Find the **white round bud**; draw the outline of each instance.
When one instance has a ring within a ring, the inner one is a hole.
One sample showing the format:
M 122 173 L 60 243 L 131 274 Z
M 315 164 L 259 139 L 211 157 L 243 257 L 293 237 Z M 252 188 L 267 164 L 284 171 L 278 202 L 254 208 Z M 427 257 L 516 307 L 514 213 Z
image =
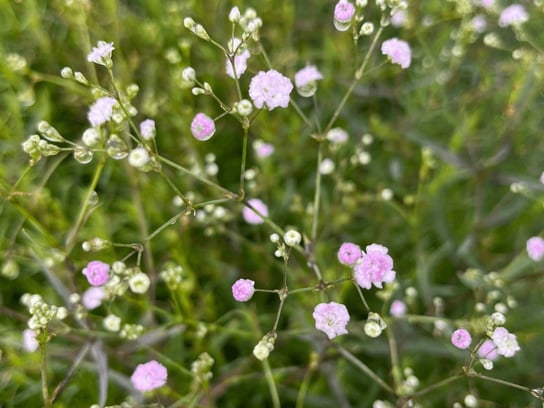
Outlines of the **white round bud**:
M 240 20 L 241 16 L 240 12 L 238 7 L 235 6 L 230 10 L 229 15 L 228 17 L 230 22 L 235 23 L 236 23 Z
M 141 147 L 137 147 L 130 152 L 128 157 L 128 161 L 130 165 L 137 168 L 141 168 L 148 164 L 150 160 L 150 158 L 149 154 L 145 148 Z
M 183 69 L 181 75 L 182 79 L 186 82 L 194 82 L 196 79 L 196 74 L 195 70 L 191 67 L 186 67 L 188 68 Z
M 148 276 L 144 273 L 140 272 L 131 277 L 128 282 L 130 290 L 134 293 L 138 294 L 142 294 L 146 292 L 149 288 L 150 284 L 150 280 Z
M 99 132 L 94 128 L 89 128 L 84 131 L 84 132 L 82 136 L 82 140 L 85 145 L 89 147 L 94 147 L 98 145 L 100 141 L 101 137 Z
M 298 231 L 294 230 L 288 230 L 285 234 L 283 238 L 286 245 L 293 247 L 297 245 L 301 242 L 301 235 Z
M 382 331 L 382 329 L 379 324 L 375 321 L 371 320 L 372 321 L 367 321 L 364 326 L 364 331 L 366 335 L 370 337 L 375 338 L 381 335 Z
M 112 332 L 116 332 L 120 330 L 121 319 L 117 316 L 113 314 L 109 314 L 103 321 L 103 325 L 105 329 Z
M 253 106 L 251 102 L 250 101 L 246 99 L 241 99 L 236 105 L 236 109 L 239 114 L 243 117 L 245 117 L 251 114 L 253 110 Z

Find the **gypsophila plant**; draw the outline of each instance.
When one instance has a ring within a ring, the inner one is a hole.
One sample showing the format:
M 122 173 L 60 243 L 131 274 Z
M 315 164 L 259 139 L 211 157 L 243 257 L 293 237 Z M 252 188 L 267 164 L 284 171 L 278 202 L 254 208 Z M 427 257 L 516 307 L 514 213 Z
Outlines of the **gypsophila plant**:
M 543 1 L 456 0 L 442 1 L 372 0 L 241 2 L 122 2 L 58 1 L 46 5 L 30 0 L 0 5 L 3 44 L 1 140 L 1 285 L 0 398 L 7 406 L 308 407 L 544 406 L 542 357 L 544 227 L 539 222 L 544 206 L 544 173 L 540 155 L 544 72 Z

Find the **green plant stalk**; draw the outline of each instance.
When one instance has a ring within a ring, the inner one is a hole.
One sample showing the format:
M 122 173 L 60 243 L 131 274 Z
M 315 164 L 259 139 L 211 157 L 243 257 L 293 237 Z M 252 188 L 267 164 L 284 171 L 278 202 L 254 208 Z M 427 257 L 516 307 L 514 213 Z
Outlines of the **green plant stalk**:
M 459 380 L 459 379 L 464 377 L 464 373 L 460 373 L 453 376 L 447 378 L 431 385 L 411 395 L 415 398 L 420 397 L 427 394 L 452 382 Z
M 49 396 L 47 381 L 48 383 L 47 376 L 47 363 L 46 359 L 47 357 L 46 350 L 46 346 L 47 340 L 46 342 L 47 334 L 45 333 L 41 333 L 42 337 L 39 342 L 40 348 L 40 364 L 41 378 L 42 396 L 44 407 L 47 408 L 53 407 Z
M 272 400 L 273 406 L 275 408 L 280 408 L 281 406 L 278 392 L 268 360 L 269 359 L 264 359 L 262 362 L 264 372 L 265 376 L 269 389 Z
M 386 332 L 388 339 L 392 369 L 392 373 L 394 384 L 394 388 L 398 396 L 401 394 L 402 376 L 399 362 L 398 349 L 396 341 L 394 334 L 393 327 L 389 327 Z
M 371 310 L 363 294 L 361 289 L 358 284 L 354 283 L 354 287 L 355 286 L 360 297 L 363 303 L 365 308 L 366 308 L 367 312 L 371 312 Z
M 84 222 L 91 197 L 96 188 L 97 185 L 100 178 L 106 162 L 106 158 L 104 156 L 98 163 L 98 164 L 93 175 L 93 178 L 88 188 L 82 204 L 74 227 L 70 231 L 66 239 L 65 248 L 66 252 L 66 256 L 70 254 L 74 247 L 77 235 Z
M 314 370 L 312 366 L 310 364 L 310 366 L 305 374 L 297 396 L 296 404 L 296 408 L 303 408 L 304 406 L 305 397 L 306 397 L 309 388 L 311 377 L 311 376 Z
M 246 165 L 247 157 L 248 132 L 248 127 L 243 125 L 243 130 L 242 155 L 240 173 L 240 183 L 239 187 L 238 200 L 242 200 L 244 198 L 245 194 L 244 188 L 245 174 Z
M 343 357 L 354 365 L 371 378 L 375 382 L 380 386 L 386 391 L 394 395 L 396 395 L 395 391 L 386 383 L 378 376 L 367 366 L 361 361 L 348 351 L 339 345 L 335 344 L 335 347 Z
M 357 70 L 351 83 L 349 87 L 336 110 L 331 118 L 327 124 L 324 131 L 325 134 L 331 129 L 350 96 L 353 92 L 357 83 L 361 78 L 372 53 L 383 30 L 383 27 L 380 26 L 374 37 L 362 63 L 358 70 Z

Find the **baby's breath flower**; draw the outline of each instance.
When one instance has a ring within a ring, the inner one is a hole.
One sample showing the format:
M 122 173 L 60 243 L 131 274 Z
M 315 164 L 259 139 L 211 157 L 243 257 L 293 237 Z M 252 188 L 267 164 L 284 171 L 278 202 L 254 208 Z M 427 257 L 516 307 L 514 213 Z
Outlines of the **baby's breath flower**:
M 161 387 L 166 383 L 168 374 L 166 367 L 154 360 L 148 362 L 143 364 L 139 364 L 131 376 L 131 381 L 133 385 L 138 391 L 145 392 Z
M 298 231 L 294 230 L 288 230 L 285 234 L 283 238 L 286 245 L 292 247 L 297 246 L 301 241 L 301 235 Z
M 138 169 L 144 169 L 149 163 L 151 159 L 147 150 L 143 147 L 137 147 L 130 152 L 128 156 L 128 161 L 130 165 Z
M 146 293 L 149 288 L 150 284 L 150 280 L 148 276 L 142 272 L 138 272 L 129 279 L 128 284 L 130 289 L 133 293 L 140 294 Z
M 107 330 L 112 332 L 116 332 L 119 331 L 121 322 L 121 318 L 113 314 L 109 314 L 103 321 L 103 327 Z
M 112 65 L 111 55 L 114 49 L 113 43 L 109 43 L 102 41 L 98 41 L 97 46 L 93 48 L 92 52 L 87 55 L 87 60 L 96 64 L 102 65 L 110 69 Z
M 408 43 L 402 40 L 396 38 L 392 38 L 383 42 L 381 48 L 382 54 L 386 55 L 392 62 L 399 65 L 404 69 L 408 68 L 411 63 L 411 51 L 410 47 Z

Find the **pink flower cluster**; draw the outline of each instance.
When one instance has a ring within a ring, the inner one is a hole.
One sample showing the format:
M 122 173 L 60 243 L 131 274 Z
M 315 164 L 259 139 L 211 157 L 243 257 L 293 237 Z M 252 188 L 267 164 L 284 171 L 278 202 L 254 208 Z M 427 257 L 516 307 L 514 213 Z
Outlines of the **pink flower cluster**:
M 94 49 L 87 56 L 87 61 L 95 63 L 101 65 L 108 66 L 111 61 L 111 55 L 114 49 L 113 43 L 109 43 L 102 41 L 98 41 L 97 46 L 92 48 Z
M 388 248 L 382 245 L 373 243 L 368 245 L 363 252 L 358 245 L 350 242 L 344 242 L 341 246 L 338 252 L 338 259 L 342 264 L 353 267 L 354 277 L 358 285 L 366 289 L 370 289 L 373 285 L 382 289 L 383 283 L 391 283 L 396 278 L 396 273 L 393 269 L 393 260 L 388 253 Z
M 215 125 L 214 120 L 209 117 L 203 113 L 197 113 L 193 119 L 191 125 L 191 131 L 193 136 L 198 140 L 202 141 L 206 141 L 210 139 L 214 135 L 215 131 Z
M 348 333 L 346 327 L 350 319 L 348 311 L 345 305 L 334 302 L 327 303 L 321 303 L 314 307 L 313 316 L 316 329 L 322 331 L 331 339 L 339 335 Z
M 232 293 L 235 300 L 239 302 L 245 302 L 251 299 L 255 291 L 254 287 L 255 283 L 253 280 L 247 279 L 238 279 L 232 286 Z
M 538 236 L 535 236 L 528 239 L 526 243 L 526 248 L 529 258 L 536 262 L 540 261 L 544 256 L 544 239 Z
M 402 40 L 396 38 L 392 38 L 383 42 L 381 48 L 382 54 L 386 55 L 392 62 L 401 66 L 401 68 L 405 69 L 409 67 L 411 63 L 411 49 L 408 43 Z
M 107 97 L 102 97 L 96 100 L 94 104 L 90 108 L 88 115 L 88 119 L 90 123 L 93 127 L 99 126 L 110 120 L 112 116 L 113 112 L 113 107 L 116 105 L 117 101 L 113 98 L 105 96 Z
M 260 216 L 268 217 L 268 209 L 265 203 L 259 199 L 253 198 L 247 202 L 258 212 L 256 212 L 251 208 L 245 205 L 242 211 L 243 217 L 247 223 L 252 224 L 260 224 L 264 222 L 263 218 Z
M 265 72 L 261 71 L 254 76 L 251 80 L 249 88 L 249 94 L 255 106 L 261 110 L 265 106 L 268 110 L 272 110 L 278 107 L 286 108 L 289 104 L 290 94 L 293 88 L 293 85 L 289 78 L 272 69 Z
M 513 4 L 504 9 L 501 13 L 499 17 L 499 26 L 503 27 L 522 24 L 528 20 L 529 16 L 527 12 L 523 6 L 519 4 Z
M 131 381 L 134 387 L 139 391 L 143 392 L 152 390 L 161 387 L 166 383 L 167 377 L 167 369 L 161 364 L 154 360 L 148 362 L 137 366 L 131 377 Z
M 104 262 L 98 261 L 92 261 L 88 263 L 87 267 L 83 269 L 82 273 L 85 275 L 90 285 L 97 287 L 105 285 L 109 279 L 109 274 L 110 266 Z
M 463 329 L 457 329 L 452 333 L 451 337 L 451 341 L 454 346 L 460 349 L 465 349 L 469 347 L 472 341 L 472 338 L 470 334 L 467 330 Z

